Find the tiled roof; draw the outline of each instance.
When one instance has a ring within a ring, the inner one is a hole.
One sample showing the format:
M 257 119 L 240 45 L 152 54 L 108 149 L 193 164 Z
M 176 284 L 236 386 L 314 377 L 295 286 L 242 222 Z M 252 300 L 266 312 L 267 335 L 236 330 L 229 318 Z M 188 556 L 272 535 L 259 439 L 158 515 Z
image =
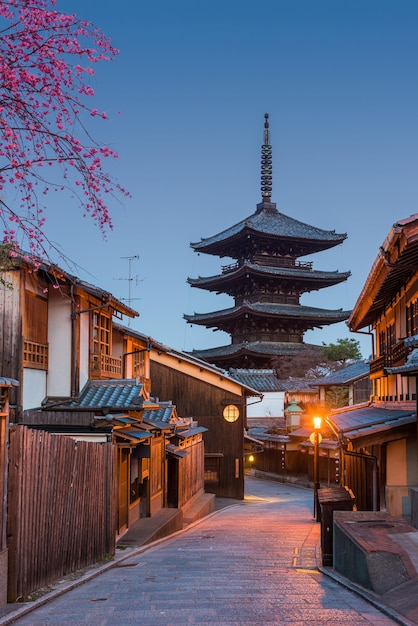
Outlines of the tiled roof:
M 350 329 L 358 330 L 367 326 L 374 325 L 387 308 L 393 296 L 399 293 L 402 289 L 417 272 L 418 262 L 418 213 L 394 223 L 383 244 L 379 248 L 378 254 L 371 268 L 365 283 L 354 307 L 348 323 Z
M 175 434 L 181 439 L 185 439 L 196 434 L 201 434 L 199 433 L 207 432 L 208 429 L 204 427 L 195 426 L 195 427 L 188 428 L 183 430 L 176 430 Z
M 275 210 L 270 208 L 269 210 L 265 210 L 257 211 L 247 218 L 239 222 L 233 226 L 209 238 L 202 238 L 200 242 L 192 243 L 191 246 L 197 251 L 213 244 L 227 240 L 245 231 L 251 231 L 265 235 L 282 239 L 295 240 L 306 240 L 309 242 L 319 242 L 323 243 L 325 249 L 327 243 L 331 243 L 335 245 L 342 242 L 346 238 L 347 234 L 338 234 L 333 231 L 328 231 L 303 223 Z
M 11 378 L 5 377 L 0 376 L 0 385 L 9 387 L 12 386 L 18 386 L 20 385 L 19 381 L 16 380 Z
M 348 439 L 353 440 L 379 433 L 387 432 L 394 428 L 404 426 L 416 422 L 416 410 L 404 410 L 380 407 L 373 405 L 369 406 L 339 411 L 328 416 L 327 420 L 339 434 Z
M 80 394 L 79 399 L 60 404 L 60 410 L 70 409 L 97 410 L 103 410 L 105 409 L 123 411 L 133 410 L 137 411 L 141 410 L 143 402 L 143 396 L 142 396 L 144 385 L 137 383 L 136 379 L 123 379 L 121 380 L 90 380 L 85 386 Z
M 300 305 L 293 305 L 277 303 L 255 303 L 245 302 L 241 305 L 226 309 L 208 313 L 189 315 L 183 315 L 188 322 L 197 323 L 202 323 L 206 325 L 225 319 L 239 317 L 246 313 L 258 316 L 273 316 L 282 319 L 298 319 L 305 320 L 310 323 L 320 324 L 325 323 L 333 323 L 346 320 L 350 316 L 350 311 L 321 309 L 319 308 Z
M 312 381 L 305 378 L 290 377 L 281 381 L 284 389 L 286 391 L 289 393 L 293 392 L 316 393 L 318 391 L 311 386 Z
M 306 347 L 306 344 L 285 342 L 244 342 L 239 344 L 230 344 L 223 346 L 202 350 L 195 350 L 190 354 L 204 359 L 221 356 L 236 356 L 242 354 L 253 354 L 257 356 L 269 355 L 270 356 L 291 356 L 300 352 Z
M 277 391 L 283 391 L 281 382 L 277 377 L 274 370 L 270 369 L 235 369 L 231 368 L 229 371 L 230 376 L 236 380 L 254 388 L 255 389 L 262 392 Z
M 262 392 L 276 391 L 287 392 L 292 392 L 303 391 L 309 393 L 317 393 L 311 386 L 311 381 L 304 378 L 297 378 L 279 379 L 275 373 L 275 370 L 269 369 L 235 369 L 231 368 L 228 373 L 237 380 L 245 383 Z
M 188 282 L 193 286 L 204 287 L 213 283 L 217 285 L 221 288 L 222 283 L 228 282 L 232 279 L 234 280 L 242 274 L 249 274 L 274 276 L 286 280 L 301 280 L 310 284 L 315 285 L 316 289 L 321 287 L 333 285 L 346 280 L 351 274 L 350 272 L 326 271 L 318 271 L 301 267 L 284 267 L 255 264 L 245 260 L 242 264 L 233 266 L 230 270 L 219 275 L 204 277 L 192 278 L 188 278 Z
M 146 409 L 144 405 L 143 416 L 143 420 L 146 422 L 163 422 L 168 424 L 177 419 L 176 407 L 172 405 L 163 405 L 158 408 Z
M 315 386 L 320 386 L 339 385 L 355 381 L 360 378 L 367 377 L 370 371 L 370 362 L 363 360 L 359 360 L 335 372 L 333 372 L 323 377 L 313 380 L 311 384 Z

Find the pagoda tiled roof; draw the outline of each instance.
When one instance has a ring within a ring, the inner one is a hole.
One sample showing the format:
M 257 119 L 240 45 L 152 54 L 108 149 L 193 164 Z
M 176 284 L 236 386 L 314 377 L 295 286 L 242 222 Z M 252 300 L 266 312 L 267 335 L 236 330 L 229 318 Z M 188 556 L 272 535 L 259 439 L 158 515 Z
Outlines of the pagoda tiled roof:
M 190 353 L 199 358 L 210 361 L 211 358 L 244 356 L 245 355 L 263 356 L 266 355 L 270 357 L 281 356 L 291 356 L 299 353 L 305 349 L 307 345 L 302 343 L 278 342 L 264 342 L 259 341 L 255 342 L 245 342 L 232 344 L 201 350 L 194 350 Z
M 256 264 L 249 261 L 245 261 L 241 264 L 232 266 L 230 270 L 224 271 L 222 274 L 213 276 L 193 278 L 188 278 L 188 283 L 193 286 L 216 290 L 222 289 L 222 284 L 230 281 L 235 280 L 248 273 L 263 276 L 271 276 L 286 280 L 299 281 L 313 284 L 315 289 L 329 286 L 337 284 L 346 280 L 350 277 L 351 272 L 325 271 L 320 271 L 314 270 L 304 267 L 287 267 L 263 265 Z
M 191 243 L 191 247 L 197 252 L 211 253 L 211 247 L 216 255 L 220 244 L 224 244 L 230 240 L 235 240 L 245 237 L 249 234 L 259 235 L 273 239 L 303 242 L 313 251 L 325 250 L 341 243 L 346 239 L 347 235 L 321 229 L 294 219 L 278 211 L 274 203 L 261 203 L 252 215 L 223 231 L 209 238 L 202 238 L 200 242 Z
M 244 302 L 243 304 L 215 312 L 190 315 L 183 315 L 188 322 L 207 325 L 216 325 L 217 321 L 227 320 L 240 317 L 247 313 L 257 316 L 273 316 L 279 318 L 298 319 L 304 321 L 325 324 L 329 324 L 346 320 L 349 316 L 351 311 L 321 309 L 314 307 L 310 307 L 297 304 L 265 303 L 254 303 Z

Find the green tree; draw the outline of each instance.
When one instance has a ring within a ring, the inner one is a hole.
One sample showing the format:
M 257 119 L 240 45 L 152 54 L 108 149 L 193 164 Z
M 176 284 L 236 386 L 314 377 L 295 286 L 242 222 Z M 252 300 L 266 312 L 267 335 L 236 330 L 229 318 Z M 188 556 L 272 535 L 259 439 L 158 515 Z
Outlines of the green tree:
M 327 360 L 335 363 L 340 367 L 345 365 L 350 361 L 360 360 L 362 357 L 358 340 L 345 338 L 343 339 L 338 339 L 336 343 L 325 344 L 323 341 L 323 354 Z
M 347 387 L 335 386 L 331 386 L 326 392 L 326 406 L 330 409 L 334 409 L 348 405 L 349 395 L 349 391 Z

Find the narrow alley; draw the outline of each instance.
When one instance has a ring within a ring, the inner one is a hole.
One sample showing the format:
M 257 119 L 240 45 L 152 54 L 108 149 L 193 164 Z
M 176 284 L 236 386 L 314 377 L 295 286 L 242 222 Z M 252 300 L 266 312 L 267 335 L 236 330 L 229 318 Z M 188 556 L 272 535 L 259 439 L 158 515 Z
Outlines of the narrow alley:
M 109 625 L 179 626 L 188 624 L 234 626 L 276 624 L 317 625 L 326 623 L 381 626 L 396 623 L 370 604 L 319 572 L 316 566 L 318 557 L 319 526 L 312 518 L 312 491 L 291 485 L 246 478 L 246 500 L 223 508 L 187 529 L 132 554 L 106 571 L 13 621 L 3 622 L 24 625 L 70 624 Z

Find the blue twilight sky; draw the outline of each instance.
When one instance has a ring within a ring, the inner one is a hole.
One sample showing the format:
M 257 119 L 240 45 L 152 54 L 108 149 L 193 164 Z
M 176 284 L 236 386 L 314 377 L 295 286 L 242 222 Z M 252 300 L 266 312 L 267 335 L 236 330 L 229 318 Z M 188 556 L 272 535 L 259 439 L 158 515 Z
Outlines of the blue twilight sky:
M 343 245 L 311 257 L 317 270 L 350 270 L 353 276 L 342 285 L 304 295 L 302 304 L 335 309 L 352 309 L 379 249 L 394 222 L 417 212 L 418 172 L 418 1 L 412 0 L 169 0 L 104 2 L 100 0 L 58 0 L 58 7 L 95 22 L 121 51 L 115 62 L 97 65 L 92 84 L 96 91 L 95 105 L 111 118 L 105 124 L 91 118 L 91 134 L 118 150 L 120 159 L 108 163 L 110 171 L 131 193 L 133 198 L 111 207 L 115 228 L 104 242 L 98 230 L 66 198 L 51 197 L 47 232 L 80 267 L 79 276 L 129 302 L 141 314 L 130 326 L 176 349 L 208 348 L 230 342 L 227 334 L 185 324 L 183 313 L 216 311 L 232 304 L 232 299 L 189 287 L 187 277 L 215 275 L 228 260 L 194 253 L 189 244 L 219 232 L 252 214 L 260 200 L 260 149 L 263 139 L 264 112 L 270 113 L 270 137 L 273 148 L 273 200 L 283 213 L 306 223 L 349 235 Z M 341 337 L 359 338 L 364 358 L 370 354 L 370 338 L 349 333 L 344 322 L 305 334 L 305 340 L 312 343 L 334 342 Z

